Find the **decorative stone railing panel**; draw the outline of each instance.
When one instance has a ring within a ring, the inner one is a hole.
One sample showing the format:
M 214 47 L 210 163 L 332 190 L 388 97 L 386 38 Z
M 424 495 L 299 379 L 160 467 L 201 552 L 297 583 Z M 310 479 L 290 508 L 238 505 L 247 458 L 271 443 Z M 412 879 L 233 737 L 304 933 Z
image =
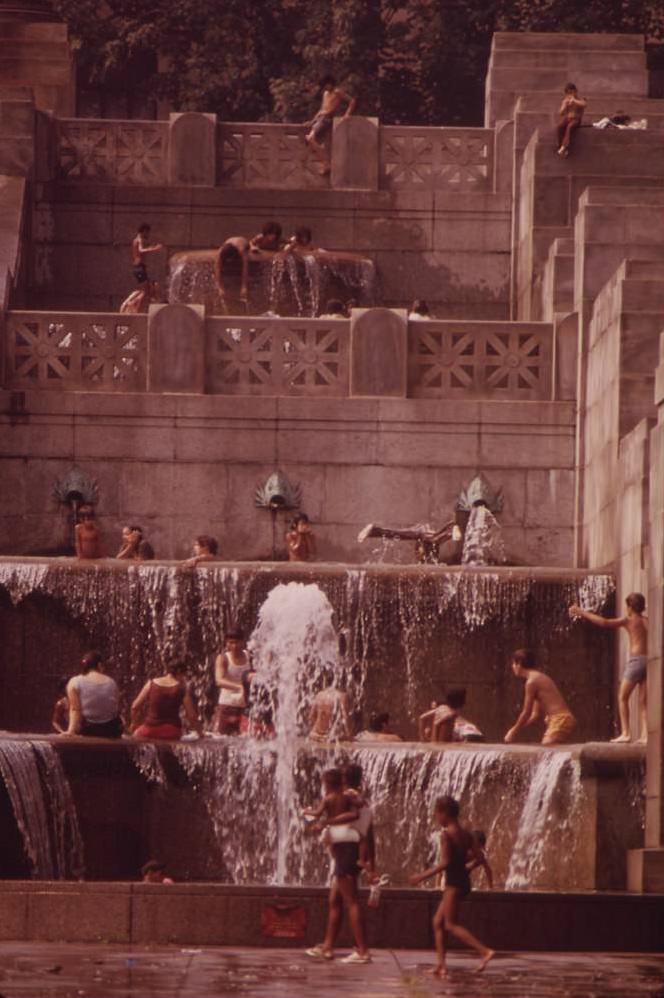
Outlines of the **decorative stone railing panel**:
M 5 335 L 5 380 L 7 388 L 21 388 L 94 391 L 142 391 L 146 389 L 147 315 L 132 315 L 13 311 L 6 314 Z
M 291 189 L 314 188 L 327 188 L 330 180 L 320 174 L 320 164 L 306 145 L 305 136 L 308 128 L 304 125 L 291 125 L 256 123 L 221 123 L 218 127 L 217 169 L 218 183 L 223 186 L 259 188 L 284 188 Z
M 207 391 L 217 394 L 310 396 L 318 397 L 343 397 L 349 395 L 349 321 L 340 319 L 236 318 L 208 318 L 206 350 Z
M 380 186 L 387 189 L 442 190 L 468 192 L 490 190 L 493 185 L 493 151 L 494 131 L 489 129 L 469 129 L 422 127 L 383 126 L 380 130 Z
M 59 179 L 69 181 L 89 181 L 136 185 L 164 185 L 168 183 L 168 161 L 169 123 L 154 121 L 123 121 L 84 119 L 58 119 L 57 124 L 57 174 Z
M 552 330 L 549 324 L 530 324 L 415 321 L 409 323 L 409 395 L 413 397 L 454 398 L 475 397 L 520 400 L 547 400 L 551 398 L 552 364 Z

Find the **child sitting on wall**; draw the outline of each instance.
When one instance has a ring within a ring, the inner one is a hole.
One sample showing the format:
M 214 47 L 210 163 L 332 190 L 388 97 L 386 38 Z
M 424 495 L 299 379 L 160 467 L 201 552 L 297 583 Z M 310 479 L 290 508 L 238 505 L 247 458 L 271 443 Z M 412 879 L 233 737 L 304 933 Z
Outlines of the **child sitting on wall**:
M 484 742 L 484 736 L 477 726 L 462 716 L 460 712 L 465 705 L 466 699 L 466 690 L 462 688 L 456 688 L 448 691 L 441 706 L 434 702 L 430 710 L 419 716 L 419 736 L 421 741 L 442 742 Z
M 142 883 L 171 885 L 174 883 L 173 879 L 165 875 L 166 865 L 156 860 L 149 860 L 141 869 Z

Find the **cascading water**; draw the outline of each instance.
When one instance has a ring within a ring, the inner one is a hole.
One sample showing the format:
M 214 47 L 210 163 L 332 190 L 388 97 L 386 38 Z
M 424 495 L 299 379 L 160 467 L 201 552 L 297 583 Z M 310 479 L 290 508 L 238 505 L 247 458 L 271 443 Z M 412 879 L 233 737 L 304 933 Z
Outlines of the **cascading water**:
M 555 868 L 568 855 L 579 830 L 582 805 L 582 788 L 578 763 L 568 751 L 546 751 L 538 756 L 534 764 L 527 795 L 524 801 L 505 885 L 507 889 L 527 889 L 537 885 L 545 874 L 549 883 L 555 876 Z M 557 860 L 551 864 L 552 852 Z
M 12 740 L 0 739 L 0 772 L 6 788 L 23 842 L 32 877 L 36 879 L 82 879 L 84 873 L 83 846 L 70 787 L 57 752 L 49 743 L 30 740 Z
M 506 559 L 505 548 L 503 540 L 501 527 L 493 513 L 484 504 L 472 508 L 469 517 L 464 536 L 461 562 L 465 565 L 485 566 L 492 564 L 502 565 Z
M 396 728 L 406 737 L 414 735 L 417 715 L 448 685 L 468 685 L 470 707 L 489 740 L 502 738 L 516 705 L 505 698 L 506 685 L 514 682 L 506 667 L 509 651 L 528 643 L 552 658 L 557 669 L 583 655 L 587 680 L 595 688 L 583 739 L 608 735 L 609 708 L 602 709 L 597 690 L 607 687 L 606 705 L 611 704 L 610 645 L 605 631 L 595 630 L 590 645 L 579 624 L 570 621 L 566 607 L 576 602 L 597 612 L 610 612 L 614 586 L 611 576 L 537 576 L 524 569 L 443 569 L 425 566 L 408 569 L 372 567 L 311 570 L 309 574 L 334 610 L 335 627 L 344 635 L 355 704 L 368 711 L 389 710 Z M 48 563 L 0 561 L 0 585 L 16 608 L 16 625 L 21 626 L 23 606 L 32 606 L 30 621 L 43 635 L 43 645 L 48 645 L 48 674 L 72 673 L 78 664 L 71 656 L 72 642 L 62 642 L 56 621 L 72 621 L 88 647 L 100 647 L 128 702 L 146 681 L 174 657 L 186 661 L 201 716 L 210 718 L 215 700 L 212 664 L 227 628 L 239 625 L 250 634 L 271 591 L 293 578 L 288 566 L 204 564 L 193 571 L 170 565 L 152 564 L 124 566 L 100 563 L 88 567 L 59 558 Z M 33 681 L 34 725 L 49 720 L 53 694 L 46 683 Z M 27 681 L 45 672 L 42 658 L 34 661 L 11 660 L 6 668 L 20 668 Z M 497 695 L 489 699 L 473 692 L 473 682 L 492 685 Z M 2 723 L 10 724 L 15 713 L 8 698 Z M 18 634 L 7 652 L 23 645 Z
M 316 253 L 299 255 L 278 253 L 271 259 L 250 260 L 249 274 L 250 282 L 249 294 L 253 313 L 260 314 L 268 310 L 279 315 L 317 316 L 328 298 L 341 296 L 344 300 L 351 295 L 362 307 L 371 304 L 375 277 L 374 261 L 351 253 L 316 251 Z M 210 314 L 226 314 L 227 308 L 220 295 L 215 276 L 215 249 L 176 253 L 169 262 L 169 284 L 168 299 L 170 303 L 204 304 Z M 233 275 L 228 275 L 231 300 L 233 297 Z

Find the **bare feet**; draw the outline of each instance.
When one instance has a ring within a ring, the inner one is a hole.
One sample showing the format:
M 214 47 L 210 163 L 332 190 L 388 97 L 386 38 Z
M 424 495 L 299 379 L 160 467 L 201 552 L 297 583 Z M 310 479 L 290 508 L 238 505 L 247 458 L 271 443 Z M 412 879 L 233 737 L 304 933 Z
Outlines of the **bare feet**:
M 484 971 L 489 962 L 493 959 L 496 954 L 494 950 L 489 950 L 484 956 L 481 960 L 475 972 L 478 973 Z
M 635 744 L 647 744 L 647 740 L 648 740 L 647 734 L 643 734 L 636 740 Z
M 627 743 L 631 742 L 631 736 L 626 733 L 621 733 L 620 735 L 612 739 L 611 738 L 611 743 L 617 744 L 620 743 Z
M 447 969 L 445 965 L 441 965 L 439 964 L 431 971 L 432 975 L 439 978 L 443 978 L 447 977 Z

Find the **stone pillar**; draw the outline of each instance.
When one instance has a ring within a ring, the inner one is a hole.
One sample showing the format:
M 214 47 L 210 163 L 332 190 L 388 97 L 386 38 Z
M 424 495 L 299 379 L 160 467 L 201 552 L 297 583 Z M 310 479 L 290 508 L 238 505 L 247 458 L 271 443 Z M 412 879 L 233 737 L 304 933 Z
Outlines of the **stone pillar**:
M 553 400 L 558 401 L 568 401 L 576 399 L 577 389 L 578 342 L 578 316 L 575 311 L 567 315 L 557 315 L 554 319 L 554 344 Z
M 215 114 L 206 114 L 191 112 L 170 114 L 169 145 L 169 184 L 174 185 L 201 186 L 216 186 L 216 144 L 217 118 Z
M 150 305 L 148 320 L 147 388 L 149 392 L 158 392 L 200 394 L 204 393 L 205 353 L 205 310 L 203 306 L 178 304 L 172 305 Z
M 356 309 L 352 310 L 350 346 L 351 359 L 350 366 L 350 396 L 405 398 L 407 393 L 408 327 L 406 310 L 376 308 L 372 309 Z
M 648 744 L 647 748 L 645 848 L 641 850 L 630 850 L 628 854 L 628 889 L 650 893 L 664 892 L 664 687 L 663 678 L 664 656 L 664 333 L 660 341 L 660 363 L 656 373 L 655 400 L 658 407 L 658 422 L 650 434 L 650 522 L 648 584 L 649 648 L 648 673 Z
M 75 64 L 69 44 L 67 27 L 54 12 L 51 3 L 46 0 L 0 0 L 0 46 L 3 56 L 0 66 L 0 89 L 29 87 L 37 110 L 52 111 L 62 117 L 74 116 L 76 96 L 75 85 Z
M 379 123 L 377 118 L 358 116 L 352 116 L 348 118 L 337 118 L 334 122 L 331 156 L 331 184 L 333 188 L 349 188 L 374 191 L 378 189 L 379 165 Z

